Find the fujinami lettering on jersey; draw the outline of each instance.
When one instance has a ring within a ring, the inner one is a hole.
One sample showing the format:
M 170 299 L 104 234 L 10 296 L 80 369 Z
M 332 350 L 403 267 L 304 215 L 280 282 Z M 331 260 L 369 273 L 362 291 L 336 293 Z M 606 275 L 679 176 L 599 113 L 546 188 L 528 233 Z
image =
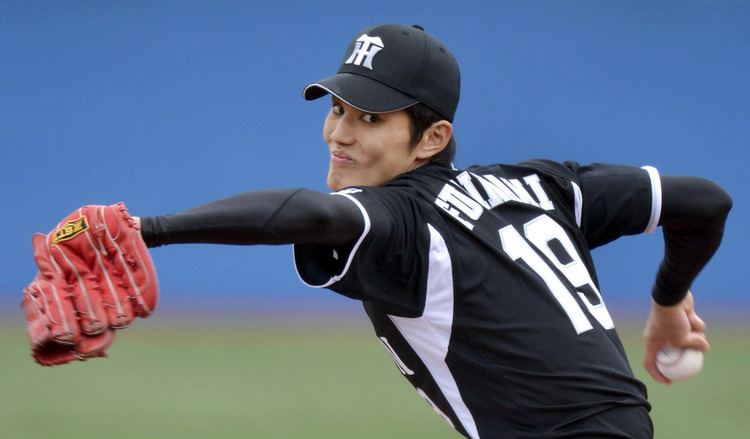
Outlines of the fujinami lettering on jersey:
M 545 210 L 554 210 L 554 206 L 541 185 L 538 175 L 534 174 L 523 177 L 523 183 L 518 179 L 499 178 L 493 175 L 478 175 L 467 171 L 458 175 L 455 180 L 449 181 L 439 193 L 435 201 L 436 205 L 448 213 L 470 230 L 474 228 L 473 222 L 477 221 L 484 211 L 509 201 L 514 201 L 535 206 Z M 476 184 L 480 185 L 486 194 L 486 198 L 479 193 Z M 524 184 L 533 192 L 534 196 L 526 190 Z
M 522 261 L 537 273 L 570 320 L 577 335 L 593 329 L 588 317 L 573 296 L 568 285 L 572 286 L 589 312 L 605 330 L 614 328 L 614 324 L 599 291 L 574 244 L 563 228 L 548 215 L 541 215 L 524 224 L 523 237 L 512 225 L 504 227 L 498 231 L 503 251 L 515 261 Z M 530 174 L 521 179 L 507 178 L 463 172 L 444 186 L 434 202 L 472 232 L 483 212 L 509 201 L 514 201 L 534 206 L 547 211 L 554 210 L 554 206 L 541 185 L 538 175 Z M 564 252 L 565 256 L 563 261 L 551 248 L 553 240 Z M 481 186 L 487 196 L 481 195 L 475 183 Z
M 349 57 L 345 62 L 345 64 L 352 64 L 364 67 L 371 70 L 373 69 L 372 62 L 375 55 L 385 47 L 380 37 L 371 37 L 366 34 L 362 34 L 356 41 L 354 49 Z

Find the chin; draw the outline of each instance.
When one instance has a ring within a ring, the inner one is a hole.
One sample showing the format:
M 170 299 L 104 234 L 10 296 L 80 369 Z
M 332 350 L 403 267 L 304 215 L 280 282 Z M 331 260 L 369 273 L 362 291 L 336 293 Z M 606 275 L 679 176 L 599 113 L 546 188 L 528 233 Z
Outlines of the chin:
M 328 178 L 326 183 L 327 187 L 333 191 L 338 191 L 344 188 L 345 187 L 343 183 L 341 178 L 338 178 L 329 174 Z
M 346 173 L 334 172 L 328 172 L 326 186 L 333 191 L 338 191 L 349 187 L 358 186 L 378 186 L 381 184 L 375 184 L 367 179 L 366 176 L 357 173 L 347 172 Z
M 348 187 L 360 184 L 355 177 L 354 180 L 350 174 L 346 172 L 341 172 L 341 170 L 329 170 L 326 183 L 329 189 L 334 191 L 338 191 Z

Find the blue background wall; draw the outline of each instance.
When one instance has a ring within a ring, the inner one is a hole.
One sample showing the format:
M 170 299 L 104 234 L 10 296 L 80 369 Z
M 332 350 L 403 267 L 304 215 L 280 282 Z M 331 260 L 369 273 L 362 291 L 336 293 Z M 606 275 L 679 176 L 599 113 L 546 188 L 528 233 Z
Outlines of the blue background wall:
M 534 157 L 654 165 L 664 173 L 700 175 L 722 184 L 733 196 L 735 203 L 722 248 L 694 286 L 700 301 L 736 308 L 749 292 L 748 173 L 750 130 L 750 3 L 741 1 L 498 1 L 476 2 L 437 1 L 215 2 L 13 2 L 0 2 L 0 189 L 4 227 L 4 248 L 0 255 L 0 303 L 17 305 L 21 289 L 35 273 L 30 242 L 32 232 L 48 232 L 58 220 L 82 204 L 125 201 L 135 215 L 170 213 L 237 192 L 270 187 L 306 187 L 323 190 L 328 157 L 320 132 L 328 101 L 309 103 L 300 98 L 303 85 L 335 72 L 349 40 L 361 28 L 378 22 L 419 23 L 453 49 L 462 67 L 463 91 L 455 126 L 459 144 L 458 167 L 481 162 L 512 162 Z M 329 300 L 329 293 L 311 292 L 296 279 L 288 246 L 255 248 L 193 245 L 154 249 L 166 303 L 188 305 L 207 291 L 231 302 L 247 297 L 293 301 L 303 297 Z M 626 238 L 595 252 L 605 295 L 610 300 L 648 302 L 648 292 L 661 255 L 662 242 L 659 231 L 655 235 Z

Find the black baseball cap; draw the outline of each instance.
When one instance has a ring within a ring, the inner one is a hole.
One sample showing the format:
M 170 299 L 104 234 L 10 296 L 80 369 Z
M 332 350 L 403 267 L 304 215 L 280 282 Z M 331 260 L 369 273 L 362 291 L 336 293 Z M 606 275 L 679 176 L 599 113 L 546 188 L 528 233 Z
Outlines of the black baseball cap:
M 305 87 L 303 94 L 306 100 L 317 99 L 330 93 L 359 110 L 374 113 L 386 113 L 407 108 L 420 102 L 450 121 L 453 121 L 460 94 L 460 72 L 456 59 L 443 43 L 427 33 L 419 26 L 406 26 L 390 24 L 369 27 L 356 34 L 349 45 L 337 74 L 320 80 Z

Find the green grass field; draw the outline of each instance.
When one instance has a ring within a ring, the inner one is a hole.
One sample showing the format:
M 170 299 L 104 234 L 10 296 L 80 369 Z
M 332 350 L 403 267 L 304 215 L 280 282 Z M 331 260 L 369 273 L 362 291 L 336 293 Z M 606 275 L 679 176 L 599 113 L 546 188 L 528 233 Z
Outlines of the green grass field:
M 409 386 L 365 324 L 283 325 L 281 321 L 266 325 L 223 327 L 212 325 L 186 327 L 150 318 L 119 334 L 109 359 L 101 359 L 54 368 L 38 367 L 30 357 L 22 327 L 4 324 L 0 333 L 0 437 L 17 439 L 60 438 L 91 439 L 144 438 L 454 438 L 458 437 Z M 750 361 L 750 338 L 746 329 L 725 329 L 712 331 L 713 351 L 708 356 L 704 372 L 692 381 L 667 387 L 647 379 L 639 365 L 641 352 L 636 331 L 621 331 L 638 375 L 648 383 L 657 438 L 743 438 L 750 432 L 750 380 L 746 375 Z

